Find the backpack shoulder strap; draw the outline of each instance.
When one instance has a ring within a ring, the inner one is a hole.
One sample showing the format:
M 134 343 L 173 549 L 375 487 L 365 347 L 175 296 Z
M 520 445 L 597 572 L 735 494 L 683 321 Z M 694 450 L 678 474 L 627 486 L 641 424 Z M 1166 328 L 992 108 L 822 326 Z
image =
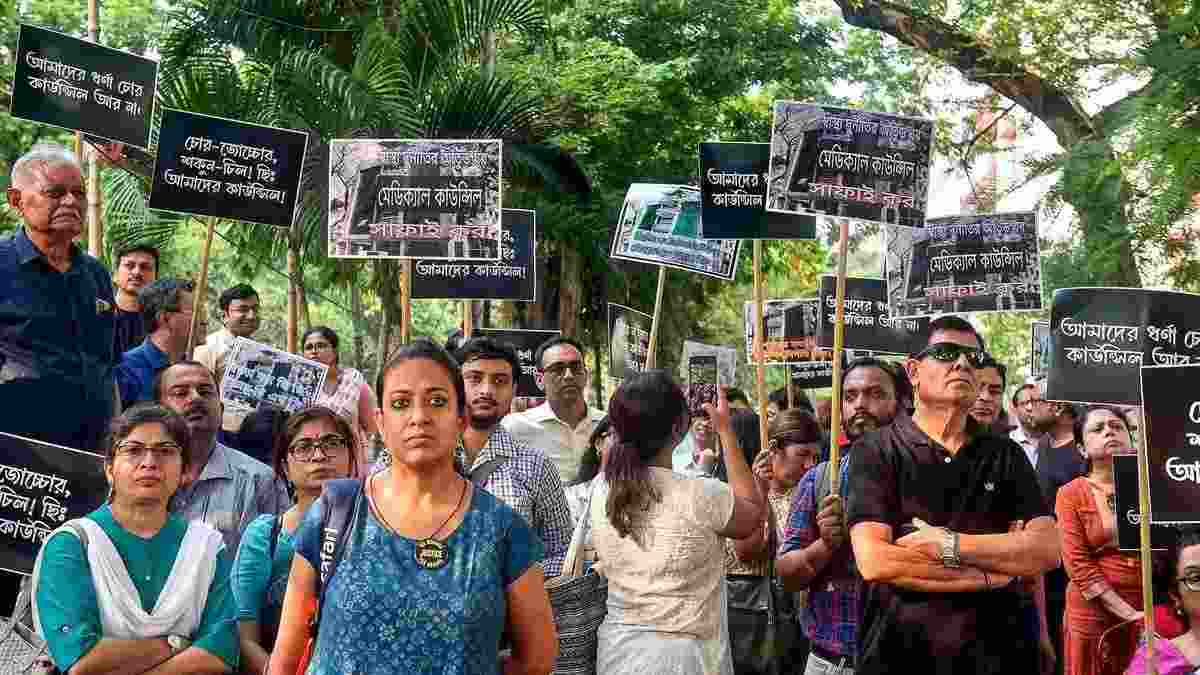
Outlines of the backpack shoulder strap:
M 485 462 L 470 472 L 469 480 L 477 487 L 482 488 L 494 472 L 505 462 L 505 458 L 495 458 Z
M 324 511 L 321 526 L 320 568 L 318 578 L 318 605 L 313 624 L 318 623 L 326 589 L 340 561 L 348 535 L 349 527 L 359 497 L 362 493 L 362 481 L 355 479 L 340 479 L 326 482 L 323 488 Z

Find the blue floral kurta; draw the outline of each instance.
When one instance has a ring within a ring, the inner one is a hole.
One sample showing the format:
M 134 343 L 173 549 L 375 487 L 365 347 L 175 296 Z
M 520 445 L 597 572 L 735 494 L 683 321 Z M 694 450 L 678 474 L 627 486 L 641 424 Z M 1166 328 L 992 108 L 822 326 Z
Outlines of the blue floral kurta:
M 475 490 L 462 523 L 446 541 L 450 556 L 447 566 L 437 570 L 426 570 L 415 561 L 415 541 L 395 535 L 378 521 L 362 497 L 351 535 L 326 594 L 315 652 L 308 671 L 310 675 L 376 674 L 383 675 L 500 675 L 498 652 L 506 618 L 506 590 L 544 556 L 542 543 L 518 514 L 484 490 Z M 323 498 L 316 501 L 296 533 L 296 551 L 319 570 L 320 524 L 324 510 Z

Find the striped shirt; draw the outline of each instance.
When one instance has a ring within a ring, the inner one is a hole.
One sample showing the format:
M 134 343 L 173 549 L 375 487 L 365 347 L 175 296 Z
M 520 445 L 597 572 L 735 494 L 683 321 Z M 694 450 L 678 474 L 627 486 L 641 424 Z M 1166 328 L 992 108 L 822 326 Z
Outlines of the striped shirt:
M 233 555 L 238 549 L 242 533 L 249 524 L 261 514 L 278 514 L 290 507 L 291 502 L 281 481 L 277 481 L 271 468 L 243 453 L 215 442 L 212 454 L 198 478 L 189 485 L 178 490 L 171 503 L 171 511 L 189 521 L 196 520 L 208 523 L 222 534 L 228 551 Z

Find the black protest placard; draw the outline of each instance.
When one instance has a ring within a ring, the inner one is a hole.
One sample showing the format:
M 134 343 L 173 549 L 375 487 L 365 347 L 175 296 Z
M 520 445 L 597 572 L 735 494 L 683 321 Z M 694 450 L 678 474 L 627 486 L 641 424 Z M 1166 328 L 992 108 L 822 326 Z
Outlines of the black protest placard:
M 1031 338 L 1031 354 L 1030 373 L 1032 379 L 1039 379 L 1045 376 L 1048 370 L 1051 350 L 1050 339 L 1050 325 L 1048 321 L 1035 321 L 1030 324 Z
M 928 335 L 929 317 L 891 317 L 886 300 L 886 282 L 880 279 L 849 277 L 845 279 L 843 348 L 895 354 L 910 354 L 921 350 Z M 836 315 L 836 276 L 823 275 L 820 280 L 820 301 L 818 345 L 832 348 Z
M 1200 374 L 1200 363 L 1171 366 L 1148 366 L 1140 368 L 1145 440 L 1147 450 L 1151 523 L 1200 523 L 1200 394 L 1196 393 L 1196 379 Z
M 413 299 L 502 300 L 531 302 L 536 300 L 537 277 L 536 252 L 537 238 L 536 211 L 521 209 L 502 209 L 502 241 L 499 260 L 495 262 L 452 262 L 424 259 L 415 261 L 413 265 L 412 294 Z
M 888 282 L 888 299 L 892 316 L 911 316 L 969 312 L 1034 311 L 1042 309 L 1040 263 L 1036 215 L 1033 211 L 928 219 L 924 230 L 889 225 L 885 228 L 884 275 Z
M 831 350 L 821 350 L 815 353 L 825 356 L 823 360 L 815 360 L 805 363 L 790 363 L 788 369 L 790 383 L 804 389 L 811 389 L 832 387 L 834 363 Z M 852 350 L 842 350 L 842 365 L 844 370 L 847 363 L 857 358 L 858 354 Z
M 407 258 L 451 260 L 495 261 L 500 260 L 502 205 L 502 140 L 386 139 L 336 139 L 330 142 L 330 179 L 328 232 L 330 257 L 353 258 Z
M 716 404 L 718 386 L 722 384 L 719 380 L 718 357 L 714 354 L 690 356 L 687 366 L 688 376 L 686 398 L 690 410 L 693 415 L 705 413 L 704 404 Z
M 149 146 L 151 122 L 158 72 L 157 61 L 23 23 L 20 27 L 11 102 L 11 113 L 13 117 L 91 134 L 112 141 L 144 148 Z
M 1136 455 L 1115 455 L 1113 459 L 1115 488 L 1114 495 L 1118 549 L 1124 551 L 1140 551 L 1140 509 L 1138 497 L 1138 463 Z M 1175 536 L 1175 526 L 1163 523 L 1154 523 L 1152 518 L 1150 529 L 1151 550 L 1165 550 L 1171 543 Z
M 517 375 L 515 395 L 521 397 L 544 397 L 544 390 L 540 385 L 536 372 L 539 366 L 535 359 L 537 349 L 546 341 L 562 334 L 559 330 L 489 329 L 475 329 L 474 334 L 481 336 L 486 336 L 498 341 L 509 344 L 517 350 L 522 372 Z
M 0 569 L 26 575 L 32 573 L 37 554 L 48 534 L 68 520 L 83 516 L 99 507 L 106 498 L 108 487 L 103 468 L 104 458 L 98 455 L 0 432 L 0 555 Z
M 793 101 L 778 101 L 774 104 L 767 209 L 784 213 L 837 216 L 908 227 L 924 227 L 930 173 L 933 120 L 904 117 Z
M 770 143 L 724 143 L 716 142 L 699 144 L 701 192 L 700 237 L 707 239 L 814 239 L 816 235 L 816 216 L 766 211 L 765 204 L 770 158 Z
M 1139 405 L 1139 367 L 1145 365 L 1177 365 L 1200 362 L 1200 296 L 1186 293 L 1128 288 L 1069 288 L 1056 290 L 1052 300 L 1050 323 L 1050 366 L 1047 375 L 1047 400 Z
M 313 404 L 323 387 L 329 369 L 326 365 L 239 336 L 230 348 L 226 360 L 226 368 L 221 383 L 221 400 L 227 406 L 244 410 L 254 410 L 264 403 L 289 412 L 294 412 Z
M 650 315 L 619 304 L 608 303 L 608 321 L 610 344 L 609 376 L 614 379 L 623 380 L 642 372 L 645 368 L 653 319 Z
M 610 251 L 611 258 L 675 268 L 727 280 L 734 279 L 741 240 L 714 240 L 701 237 L 701 194 L 699 189 L 686 185 L 635 183 L 629 187 L 614 229 Z
M 292 226 L 308 139 L 307 133 L 172 109 L 163 109 L 152 187 L 148 205 L 155 209 L 285 227 Z

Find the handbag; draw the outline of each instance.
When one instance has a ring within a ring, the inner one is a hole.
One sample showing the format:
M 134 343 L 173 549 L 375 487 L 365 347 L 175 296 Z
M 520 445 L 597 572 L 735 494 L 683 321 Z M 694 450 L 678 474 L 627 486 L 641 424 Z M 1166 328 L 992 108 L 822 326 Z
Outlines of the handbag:
M 319 621 L 328 584 L 340 561 L 350 529 L 349 525 L 357 514 L 362 492 L 362 481 L 355 479 L 341 479 L 325 482 L 322 494 L 326 507 L 321 523 L 322 543 L 320 554 L 320 571 L 317 581 L 317 600 L 315 609 L 308 626 L 309 633 L 295 675 L 305 675 L 314 653 L 319 630 Z
M 798 609 L 794 594 L 784 591 L 777 582 L 775 571 L 775 552 L 777 548 L 777 538 L 772 515 L 768 509 L 767 573 L 760 577 L 744 575 L 731 575 L 726 578 L 730 647 L 733 663 L 739 673 L 758 673 L 775 675 L 781 672 L 782 663 L 801 639 L 796 614 Z
M 607 613 L 608 581 L 594 570 L 585 569 L 585 547 L 589 537 L 592 499 L 598 484 L 593 482 L 582 518 L 574 530 L 560 576 L 549 579 L 545 586 L 548 593 L 557 629 L 559 644 L 559 654 L 552 672 L 556 675 L 593 675 L 596 671 L 597 647 L 597 632 Z

